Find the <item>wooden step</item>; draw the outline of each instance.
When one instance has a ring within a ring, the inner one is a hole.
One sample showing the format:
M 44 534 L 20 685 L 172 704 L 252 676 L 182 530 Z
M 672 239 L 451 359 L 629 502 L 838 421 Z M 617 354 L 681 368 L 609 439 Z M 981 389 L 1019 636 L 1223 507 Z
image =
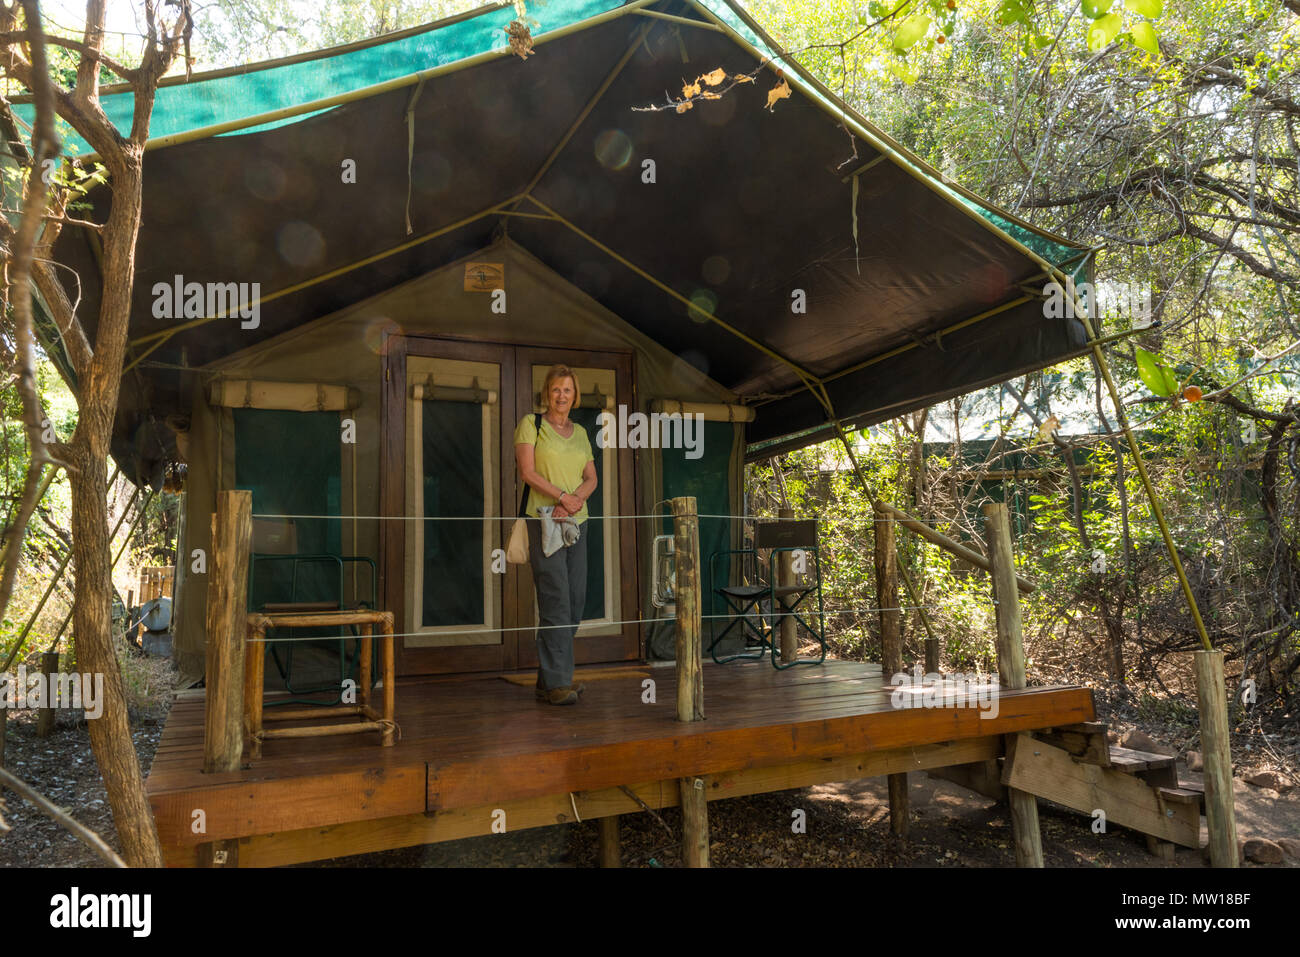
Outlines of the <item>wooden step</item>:
M 1078 758 L 1024 733 L 1008 738 L 1002 784 L 1090 815 L 1099 808 L 1105 811 L 1109 821 L 1152 836 L 1159 841 L 1170 841 L 1189 848 L 1199 848 L 1200 819 L 1197 807 L 1182 800 L 1175 780 L 1167 798 L 1159 785 L 1153 786 L 1143 775 L 1164 773 L 1174 768 L 1150 767 L 1136 773 L 1125 773 L 1117 767 L 1103 768 Z
M 1110 750 L 1111 766 L 1119 771 L 1136 776 L 1152 787 L 1177 789 L 1179 785 L 1176 768 L 1176 759 L 1172 756 L 1140 751 L 1116 746 L 1112 746 Z
M 1193 794 L 1202 814 L 1205 813 L 1205 796 L 1203 783 L 1187 781 L 1189 782 L 1180 781 L 1177 790 L 1186 793 Z
M 1136 774 L 1143 771 L 1173 767 L 1176 760 L 1173 756 L 1164 755 L 1115 746 L 1110 746 L 1109 750 L 1112 766 L 1125 773 Z
M 1103 722 L 1092 721 L 1059 727 L 1046 732 L 1037 733 L 1036 737 L 1046 743 L 1064 750 L 1083 762 L 1103 767 L 1111 766 L 1110 751 L 1107 736 L 1108 726 Z

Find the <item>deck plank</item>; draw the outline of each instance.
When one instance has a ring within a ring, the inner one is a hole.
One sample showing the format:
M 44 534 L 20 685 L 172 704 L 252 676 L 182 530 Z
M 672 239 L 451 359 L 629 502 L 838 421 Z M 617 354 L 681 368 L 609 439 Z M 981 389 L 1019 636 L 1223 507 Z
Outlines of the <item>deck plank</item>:
M 684 724 L 674 720 L 675 670 L 646 668 L 656 684 L 656 704 L 642 703 L 642 678 L 634 676 L 592 681 L 578 706 L 558 708 L 536 702 L 531 689 L 494 677 L 401 679 L 397 695 L 400 738 L 391 748 L 381 748 L 368 736 L 264 741 L 263 757 L 232 773 L 202 775 L 203 698 L 178 699 L 167 720 L 146 786 L 164 844 L 173 850 L 211 840 L 247 837 L 490 805 L 697 774 L 718 774 L 909 747 L 918 747 L 1087 721 L 1096 718 L 1090 690 L 1066 686 L 1001 692 L 996 718 L 984 718 L 976 707 L 895 708 L 879 667 L 841 661 L 777 672 L 766 661 L 704 666 L 705 721 Z M 205 811 L 206 831 L 195 834 L 191 828 L 195 808 Z

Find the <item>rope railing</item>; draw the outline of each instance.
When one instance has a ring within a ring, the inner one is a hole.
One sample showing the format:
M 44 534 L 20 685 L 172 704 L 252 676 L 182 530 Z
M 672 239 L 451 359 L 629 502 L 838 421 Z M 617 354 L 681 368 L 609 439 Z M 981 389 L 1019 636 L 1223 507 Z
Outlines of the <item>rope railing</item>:
M 932 610 L 942 608 L 942 604 L 902 605 L 895 607 L 878 608 L 874 607 L 822 611 L 822 617 L 875 614 L 884 611 Z M 492 635 L 510 632 L 527 632 L 545 630 L 542 626 L 530 625 L 515 627 L 501 628 L 442 626 L 455 629 L 453 633 L 459 636 L 480 634 Z M 348 636 L 321 635 L 269 638 L 247 637 L 246 643 L 268 642 L 277 644 L 304 641 L 329 641 L 348 640 Z M 612 621 L 596 620 L 589 623 L 600 627 L 611 627 L 628 625 L 676 622 L 676 615 L 666 615 L 655 618 L 643 618 Z M 438 633 L 429 631 L 419 631 L 372 636 L 377 640 L 385 638 L 429 637 Z M 733 614 L 700 615 L 702 620 L 734 620 L 737 616 Z M 798 614 L 793 611 L 773 611 L 763 614 L 776 620 Z M 993 600 L 992 605 L 997 606 L 997 601 Z

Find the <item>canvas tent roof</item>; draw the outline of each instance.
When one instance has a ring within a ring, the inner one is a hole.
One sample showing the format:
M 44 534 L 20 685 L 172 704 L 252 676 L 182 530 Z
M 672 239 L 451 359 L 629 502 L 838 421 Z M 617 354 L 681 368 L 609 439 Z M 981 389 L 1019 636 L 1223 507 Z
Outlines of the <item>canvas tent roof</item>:
M 689 78 L 722 66 L 729 74 L 752 71 L 774 51 L 755 24 L 729 0 L 552 0 L 534 7 L 536 52 L 524 62 L 509 51 L 503 27 L 516 13 L 499 5 L 416 30 L 314 54 L 170 82 L 158 92 L 147 160 L 128 367 L 113 453 L 137 479 L 155 475 L 172 442 L 165 418 L 188 411 L 196 378 L 182 368 L 202 366 L 484 247 L 503 231 L 561 276 L 758 408 L 747 439 L 762 454 L 827 438 L 827 404 L 844 424 L 865 425 L 1079 354 L 1085 345 L 1081 322 L 1044 317 L 1041 301 L 1025 292 L 1046 282 L 1044 263 L 1084 278 L 1088 250 L 1021 222 L 943 178 L 790 64 L 786 73 L 795 95 L 764 111 L 772 71 L 684 114 L 640 111 Z M 152 312 L 154 285 L 180 275 L 188 281 L 261 284 L 260 324 L 245 330 L 237 318 L 159 319 Z M 81 315 L 92 337 L 100 283 L 93 239 L 69 228 L 54 253 L 81 276 Z M 108 92 L 102 102 L 111 118 L 129 114 L 131 95 Z M 89 196 L 101 220 L 112 195 L 106 187 Z M 804 290 L 807 312 L 792 313 L 793 291 Z M 355 162 L 356 184 L 342 182 L 343 161 Z M 642 182 L 645 160 L 655 161 L 655 182 Z

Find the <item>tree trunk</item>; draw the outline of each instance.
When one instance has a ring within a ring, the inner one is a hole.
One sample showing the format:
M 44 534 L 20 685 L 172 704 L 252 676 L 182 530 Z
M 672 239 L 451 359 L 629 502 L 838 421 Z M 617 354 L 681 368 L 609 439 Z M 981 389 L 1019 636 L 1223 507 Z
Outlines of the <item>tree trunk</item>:
M 75 640 L 79 667 L 88 673 L 104 675 L 103 715 L 87 722 L 92 748 L 106 786 L 123 857 L 130 866 L 162 867 L 163 861 L 155 824 L 145 795 L 143 779 L 134 746 L 126 708 L 124 687 L 112 640 L 111 617 L 112 588 L 105 492 L 107 456 L 93 447 L 108 444 L 83 437 L 84 418 L 79 424 L 73 446 L 77 471 L 71 472 L 72 520 L 77 576 L 74 610 Z
M 88 376 L 82 376 L 77 427 L 71 445 L 72 528 L 77 575 L 73 618 L 78 661 L 84 670 L 104 676 L 104 711 L 100 718 L 88 723 L 93 752 L 104 779 L 124 858 L 130 866 L 162 867 L 162 855 L 131 734 L 122 679 L 112 639 L 111 612 L 113 591 L 106 491 L 108 454 L 126 347 L 136 242 L 140 220 L 142 149 L 133 145 L 123 147 L 123 163 L 113 176 L 114 200 L 104 235 L 103 274 L 118 279 L 104 287 L 94 353 Z

